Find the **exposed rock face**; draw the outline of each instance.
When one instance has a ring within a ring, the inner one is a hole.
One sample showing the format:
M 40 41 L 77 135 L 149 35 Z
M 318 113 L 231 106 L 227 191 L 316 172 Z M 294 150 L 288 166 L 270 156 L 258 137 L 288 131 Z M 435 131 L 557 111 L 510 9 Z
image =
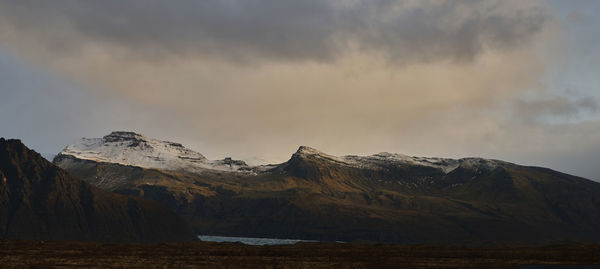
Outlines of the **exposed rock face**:
M 170 242 L 195 240 L 196 237 L 189 225 L 165 207 L 153 201 L 141 198 L 115 194 L 98 188 L 72 177 L 60 168 L 47 161 L 34 151 L 30 150 L 18 140 L 6 140 L 0 137 L 0 238 L 42 240 L 73 240 L 115 242 Z
M 600 242 L 600 183 L 542 168 L 522 166 L 502 161 L 477 158 L 452 159 L 413 157 L 399 154 L 381 153 L 369 156 L 333 156 L 302 145 L 287 162 L 281 164 L 230 170 L 215 169 L 170 171 L 121 165 L 117 162 L 81 159 L 73 155 L 58 157 L 54 162 L 82 179 L 112 191 L 149 198 L 164 204 L 191 223 L 198 233 L 222 235 L 293 238 L 345 241 L 368 240 L 407 243 L 448 243 L 486 241 L 535 243 L 563 241 Z M 234 165 L 233 161 L 226 159 L 221 163 Z

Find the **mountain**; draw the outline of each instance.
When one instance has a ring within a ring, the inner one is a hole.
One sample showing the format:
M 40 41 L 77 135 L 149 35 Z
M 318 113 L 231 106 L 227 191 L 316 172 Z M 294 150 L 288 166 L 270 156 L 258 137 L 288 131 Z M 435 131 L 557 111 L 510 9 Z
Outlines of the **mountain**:
M 63 170 L 44 159 L 41 155 L 29 149 L 18 140 L 6 140 L 0 137 L 0 238 L 38 240 L 72 240 L 114 242 L 137 242 L 144 243 L 157 242 L 188 241 L 195 240 L 195 234 L 186 223 L 165 207 L 153 201 L 141 198 L 115 194 L 98 188 L 72 177 Z
M 71 145 L 68 146 L 59 154 L 73 156 L 79 159 L 88 160 L 99 162 L 108 162 L 140 167 L 170 170 L 184 170 L 193 172 L 197 172 L 206 169 L 229 171 L 246 170 L 247 166 L 245 162 L 228 158 L 223 160 L 209 161 L 201 154 L 188 149 L 177 143 L 147 138 L 141 135 L 131 132 L 114 132 L 102 138 L 94 138 L 90 139 L 84 138 Z
M 333 156 L 305 146 L 300 147 L 287 162 L 273 165 L 251 166 L 241 163 L 224 168 L 220 161 L 201 160 L 183 165 L 165 161 L 155 165 L 144 162 L 142 166 L 137 160 L 153 156 L 161 160 L 187 160 L 178 154 L 168 155 L 172 150 L 152 145 L 153 151 L 142 145 L 147 141 L 155 141 L 137 134 L 115 132 L 103 138 L 95 139 L 92 147 L 68 146 L 53 161 L 77 177 L 107 190 L 148 198 L 162 203 L 192 224 L 197 233 L 219 235 L 291 238 L 346 241 L 363 240 L 410 243 L 505 242 L 534 243 L 565 241 L 600 242 L 600 183 L 543 168 L 522 166 L 504 161 L 475 158 L 454 159 L 413 157 L 399 154 L 381 153 L 369 156 Z M 123 147 L 131 157 L 118 157 Z M 122 136 L 118 141 L 128 140 L 112 144 L 115 136 Z M 191 150 L 183 148 L 181 152 L 192 155 Z M 160 142 L 165 146 L 171 142 Z

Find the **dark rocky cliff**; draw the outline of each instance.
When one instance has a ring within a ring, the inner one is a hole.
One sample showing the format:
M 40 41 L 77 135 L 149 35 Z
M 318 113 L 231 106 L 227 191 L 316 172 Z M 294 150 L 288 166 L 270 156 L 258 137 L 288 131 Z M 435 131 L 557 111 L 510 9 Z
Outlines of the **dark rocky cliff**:
M 0 137 L 0 238 L 42 240 L 76 240 L 110 242 L 138 242 L 142 243 L 188 241 L 195 240 L 196 236 L 186 223 L 165 207 L 156 202 L 141 198 L 116 194 L 103 190 L 70 176 L 67 172 L 47 161 L 39 154 L 29 149 L 18 140 L 6 140 Z

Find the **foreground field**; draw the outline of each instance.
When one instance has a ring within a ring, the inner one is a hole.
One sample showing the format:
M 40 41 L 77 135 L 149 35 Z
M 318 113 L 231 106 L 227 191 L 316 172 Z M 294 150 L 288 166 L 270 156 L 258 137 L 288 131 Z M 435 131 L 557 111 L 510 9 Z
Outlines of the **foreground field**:
M 2 268 L 71 268 L 75 267 L 92 268 L 282 268 L 519 268 L 523 265 L 600 265 L 600 246 L 562 245 L 539 247 L 479 247 L 455 247 L 345 244 L 310 243 L 281 246 L 250 246 L 234 243 L 216 243 L 202 242 L 152 245 L 130 245 L 72 242 L 6 241 L 0 241 L 0 263 Z M 594 267 L 571 267 L 573 268 L 600 268 Z M 528 268 L 547 268 L 545 267 L 524 267 Z

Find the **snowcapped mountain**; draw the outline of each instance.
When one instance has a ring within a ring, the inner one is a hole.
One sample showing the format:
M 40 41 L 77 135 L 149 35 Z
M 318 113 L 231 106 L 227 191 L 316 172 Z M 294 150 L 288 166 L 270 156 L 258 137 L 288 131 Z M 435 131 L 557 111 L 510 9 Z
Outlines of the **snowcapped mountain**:
M 73 177 L 65 171 L 49 162 L 36 152 L 28 148 L 19 140 L 0 138 L 0 221 L 0 238 L 7 238 L 25 240 L 70 240 L 133 243 L 150 243 L 184 241 L 192 241 L 196 239 L 194 232 L 186 222 L 162 205 L 147 199 L 116 194 L 100 189 Z
M 153 139 L 133 132 L 115 131 L 101 138 L 82 138 L 73 144 L 68 146 L 58 154 L 58 157 L 70 156 L 79 159 L 135 166 L 146 168 L 151 168 L 174 171 L 178 170 L 195 171 L 206 169 L 229 171 L 248 171 L 248 166 L 245 162 L 229 158 L 211 161 L 201 154 L 185 147 L 178 143 Z
M 256 172 L 268 170 L 276 165 L 248 165 L 245 161 L 228 158 L 220 160 L 209 160 L 201 154 L 185 147 L 178 143 L 153 139 L 133 132 L 115 131 L 101 138 L 83 138 L 68 146 L 58 154 L 57 158 L 68 156 L 83 160 L 111 163 L 172 171 L 184 170 L 190 172 L 199 172 L 207 169 L 232 172 Z M 347 155 L 338 157 L 324 153 L 316 149 L 301 145 L 298 150 L 293 154 L 291 158 L 312 158 L 335 163 L 343 166 L 374 169 L 403 165 L 422 166 L 438 169 L 447 174 L 462 165 L 464 166 L 477 167 L 481 166 L 492 169 L 498 165 L 500 161 L 477 158 L 454 159 L 442 158 L 416 157 L 399 154 L 384 152 L 368 156 Z
M 483 167 L 490 170 L 505 162 L 501 161 L 479 158 L 468 158 L 456 159 L 429 157 L 417 157 L 394 153 L 383 152 L 372 155 L 366 156 L 347 155 L 338 157 L 324 153 L 316 149 L 304 146 L 301 146 L 298 150 L 292 157 L 311 158 L 337 163 L 336 164 L 350 167 L 375 169 L 385 167 L 405 165 L 430 167 L 441 170 L 445 174 L 449 173 L 462 165 L 469 167 Z
M 288 161 L 278 164 L 255 166 L 228 158 L 221 160 L 209 160 L 201 154 L 176 143 L 152 139 L 130 132 L 114 132 L 102 138 L 83 139 L 67 147 L 54 159 L 54 163 L 76 177 L 106 190 L 151 199 L 163 204 L 191 223 L 195 230 L 203 234 L 218 234 L 232 236 L 273 237 L 293 237 L 325 240 L 369 240 L 408 243 L 474 241 L 523 242 L 544 242 L 548 240 L 563 240 L 600 242 L 600 184 L 545 168 L 522 166 L 504 161 L 475 158 L 454 159 L 418 157 L 383 152 L 368 156 L 334 156 L 306 146 L 300 146 Z

